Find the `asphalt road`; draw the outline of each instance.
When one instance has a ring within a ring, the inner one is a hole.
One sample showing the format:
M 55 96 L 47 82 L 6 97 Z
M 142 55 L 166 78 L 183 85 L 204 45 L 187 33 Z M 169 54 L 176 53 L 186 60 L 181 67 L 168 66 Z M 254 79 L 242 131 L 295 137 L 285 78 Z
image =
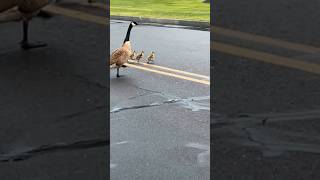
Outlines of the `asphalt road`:
M 312 1 L 304 2 L 296 0 L 290 1 L 239 1 L 223 0 L 215 3 L 213 10 L 215 14 L 213 31 L 211 35 L 213 41 L 211 62 L 214 67 L 212 104 L 211 139 L 212 150 L 211 172 L 212 178 L 221 180 L 226 179 L 248 180 L 291 179 L 320 179 L 319 155 L 320 151 L 320 113 L 320 92 L 319 49 L 310 46 L 319 46 L 319 24 L 314 21 L 320 14 L 318 10 L 320 5 L 319 1 Z M 289 41 L 297 44 L 292 44 L 282 41 Z
M 106 39 L 107 35 L 105 26 L 82 21 L 55 14 L 53 18 L 46 20 L 36 18 L 31 22 L 30 41 L 43 41 L 47 43 L 47 47 L 28 51 L 24 51 L 19 48 L 19 42 L 21 38 L 21 24 L 14 22 L 0 25 L 0 74 L 0 100 L 0 180 L 15 180 L 22 179 L 26 180 L 77 179 L 87 180 L 93 177 L 97 179 L 105 179 L 109 176 L 107 172 L 109 164 L 107 159 L 108 153 L 106 126 L 108 125 L 106 117 L 108 100 L 107 93 L 107 71 L 105 67 L 107 55 Z
M 111 128 L 111 148 L 110 163 L 112 180 L 133 179 L 145 180 L 154 179 L 209 179 L 210 141 L 209 136 L 210 96 L 209 85 L 184 79 L 174 77 L 131 67 L 119 70 L 124 77 L 116 78 L 116 70 L 111 70 L 110 82 Z M 147 55 L 153 50 L 156 54 L 155 65 L 208 76 L 210 72 L 209 63 L 209 31 L 199 31 L 187 29 L 138 25 L 133 28 L 131 34 L 132 48 L 139 52 L 144 50 Z M 111 39 L 110 43 L 112 51 L 120 46 L 124 38 L 129 22 L 112 21 L 110 27 Z M 151 69 L 148 65 L 143 67 Z M 176 71 L 171 73 L 178 74 Z
M 137 68 L 146 66 L 142 65 L 133 66 L 120 71 L 123 77 L 115 79 L 115 71 L 111 71 L 110 83 L 111 99 L 111 112 L 106 112 L 107 98 L 106 93 L 107 89 L 105 63 L 107 55 L 105 40 L 107 36 L 105 26 L 81 20 L 86 18 L 82 16 L 76 19 L 58 15 L 47 21 L 36 19 L 32 22 L 32 40 L 41 40 L 49 43 L 48 47 L 32 51 L 23 51 L 16 45 L 20 40 L 21 25 L 17 23 L 0 24 L 1 41 L 0 48 L 1 88 L 0 161 L 0 179 L 7 179 L 81 179 L 88 179 L 92 177 L 107 179 L 108 161 L 104 158 L 108 155 L 106 113 L 110 113 L 111 119 L 111 179 L 209 179 L 209 141 L 211 145 L 211 176 L 215 179 L 282 179 L 319 179 L 320 174 L 319 139 L 319 51 L 316 47 L 311 51 L 305 44 L 319 47 L 318 24 L 311 20 L 319 16 L 319 1 L 270 1 L 266 2 L 225 0 L 217 2 L 214 8 L 216 12 L 215 25 L 226 29 L 210 34 L 216 43 L 211 46 L 212 85 L 213 89 L 211 96 L 211 131 L 209 135 L 209 86 L 187 76 L 177 77 L 178 71 L 163 74 L 163 69 L 150 72 L 151 66 L 143 70 Z M 148 26 L 136 26 L 131 33 L 134 50 L 156 51 L 156 65 L 209 76 L 209 32 L 175 28 Z M 123 40 L 128 22 L 111 22 L 111 49 L 117 48 Z M 71 7 L 98 16 L 103 16 L 104 12 L 80 7 Z M 250 33 L 266 36 L 273 39 L 261 38 Z M 279 40 L 289 41 L 300 44 L 290 44 Z M 233 28 L 236 32 L 226 31 Z

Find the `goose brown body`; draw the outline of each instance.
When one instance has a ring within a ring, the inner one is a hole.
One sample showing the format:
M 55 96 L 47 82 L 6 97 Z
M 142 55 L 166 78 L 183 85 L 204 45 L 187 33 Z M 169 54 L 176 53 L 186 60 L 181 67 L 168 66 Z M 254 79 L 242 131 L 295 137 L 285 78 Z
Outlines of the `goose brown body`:
M 120 67 L 124 64 L 128 62 L 132 53 L 131 46 L 130 42 L 128 41 L 129 42 L 125 42 L 121 48 L 119 48 L 112 52 L 110 64 L 111 65 L 115 64 L 115 65 Z
M 49 4 L 49 0 L 1 0 L 0 3 L 0 13 L 4 13 L 0 15 L 0 22 L 6 22 L 19 20 L 24 19 L 30 19 L 37 14 L 40 10 L 42 8 L 48 4 Z
M 17 2 L 14 0 L 6 0 L 8 1 L 2 0 L 0 3 L 0 12 L 2 12 L 10 9 L 17 5 Z

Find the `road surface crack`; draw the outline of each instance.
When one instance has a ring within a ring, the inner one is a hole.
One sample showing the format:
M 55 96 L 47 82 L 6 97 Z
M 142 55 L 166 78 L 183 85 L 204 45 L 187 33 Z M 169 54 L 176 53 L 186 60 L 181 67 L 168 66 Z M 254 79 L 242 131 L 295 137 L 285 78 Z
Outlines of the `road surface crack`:
M 116 113 L 127 110 L 134 110 L 139 109 L 152 107 L 159 106 L 167 104 L 177 103 L 175 102 L 181 101 L 178 99 L 170 99 L 172 100 L 168 100 L 163 102 L 156 103 L 152 103 L 147 105 L 141 105 L 126 107 L 114 108 L 109 112 L 112 113 Z
M 103 138 L 99 138 L 97 139 L 84 140 L 68 143 L 60 143 L 44 145 L 24 151 L 20 152 L 16 152 L 12 153 L 4 154 L 0 156 L 0 162 L 4 162 L 19 161 L 27 160 L 31 158 L 39 155 L 53 153 L 67 151 L 71 151 L 83 149 L 87 149 L 101 147 L 107 146 L 111 143 L 107 140 Z
M 110 113 L 118 113 L 122 111 L 130 110 L 134 110 L 139 109 L 152 107 L 165 105 L 168 104 L 180 103 L 181 106 L 185 108 L 190 109 L 193 111 L 206 110 L 210 110 L 210 104 L 208 103 L 201 103 L 196 101 L 198 101 L 207 100 L 211 98 L 208 96 L 202 96 L 204 97 L 200 97 L 182 98 L 175 98 L 169 99 L 165 101 L 161 102 L 157 102 L 149 104 L 143 105 L 137 105 L 126 107 L 116 107 L 111 110 Z
M 134 86 L 138 89 L 152 93 L 164 94 L 162 92 L 148 89 L 143 88 L 136 86 Z

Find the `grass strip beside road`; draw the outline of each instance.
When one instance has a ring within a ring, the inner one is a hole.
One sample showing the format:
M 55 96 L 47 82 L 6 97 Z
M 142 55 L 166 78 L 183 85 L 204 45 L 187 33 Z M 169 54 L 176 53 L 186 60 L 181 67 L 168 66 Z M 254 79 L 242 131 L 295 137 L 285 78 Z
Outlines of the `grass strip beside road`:
M 210 3 L 205 3 L 201 0 L 133 0 L 135 1 L 129 0 L 111 0 L 110 5 L 110 15 L 123 16 L 144 17 L 149 18 L 170 19 L 181 20 L 200 21 L 209 22 L 210 18 Z

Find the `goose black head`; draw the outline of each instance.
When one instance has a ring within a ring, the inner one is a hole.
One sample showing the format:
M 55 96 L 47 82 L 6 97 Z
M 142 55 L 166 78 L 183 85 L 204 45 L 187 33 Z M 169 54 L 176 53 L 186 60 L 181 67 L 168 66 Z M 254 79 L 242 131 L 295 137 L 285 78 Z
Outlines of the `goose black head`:
M 134 21 L 131 21 L 131 25 L 134 26 L 138 25 L 138 23 Z
M 126 36 L 123 42 L 124 43 L 128 41 L 129 41 L 130 37 L 130 33 L 133 26 L 137 25 L 139 23 L 134 22 L 136 21 L 131 21 L 131 22 L 128 28 Z

